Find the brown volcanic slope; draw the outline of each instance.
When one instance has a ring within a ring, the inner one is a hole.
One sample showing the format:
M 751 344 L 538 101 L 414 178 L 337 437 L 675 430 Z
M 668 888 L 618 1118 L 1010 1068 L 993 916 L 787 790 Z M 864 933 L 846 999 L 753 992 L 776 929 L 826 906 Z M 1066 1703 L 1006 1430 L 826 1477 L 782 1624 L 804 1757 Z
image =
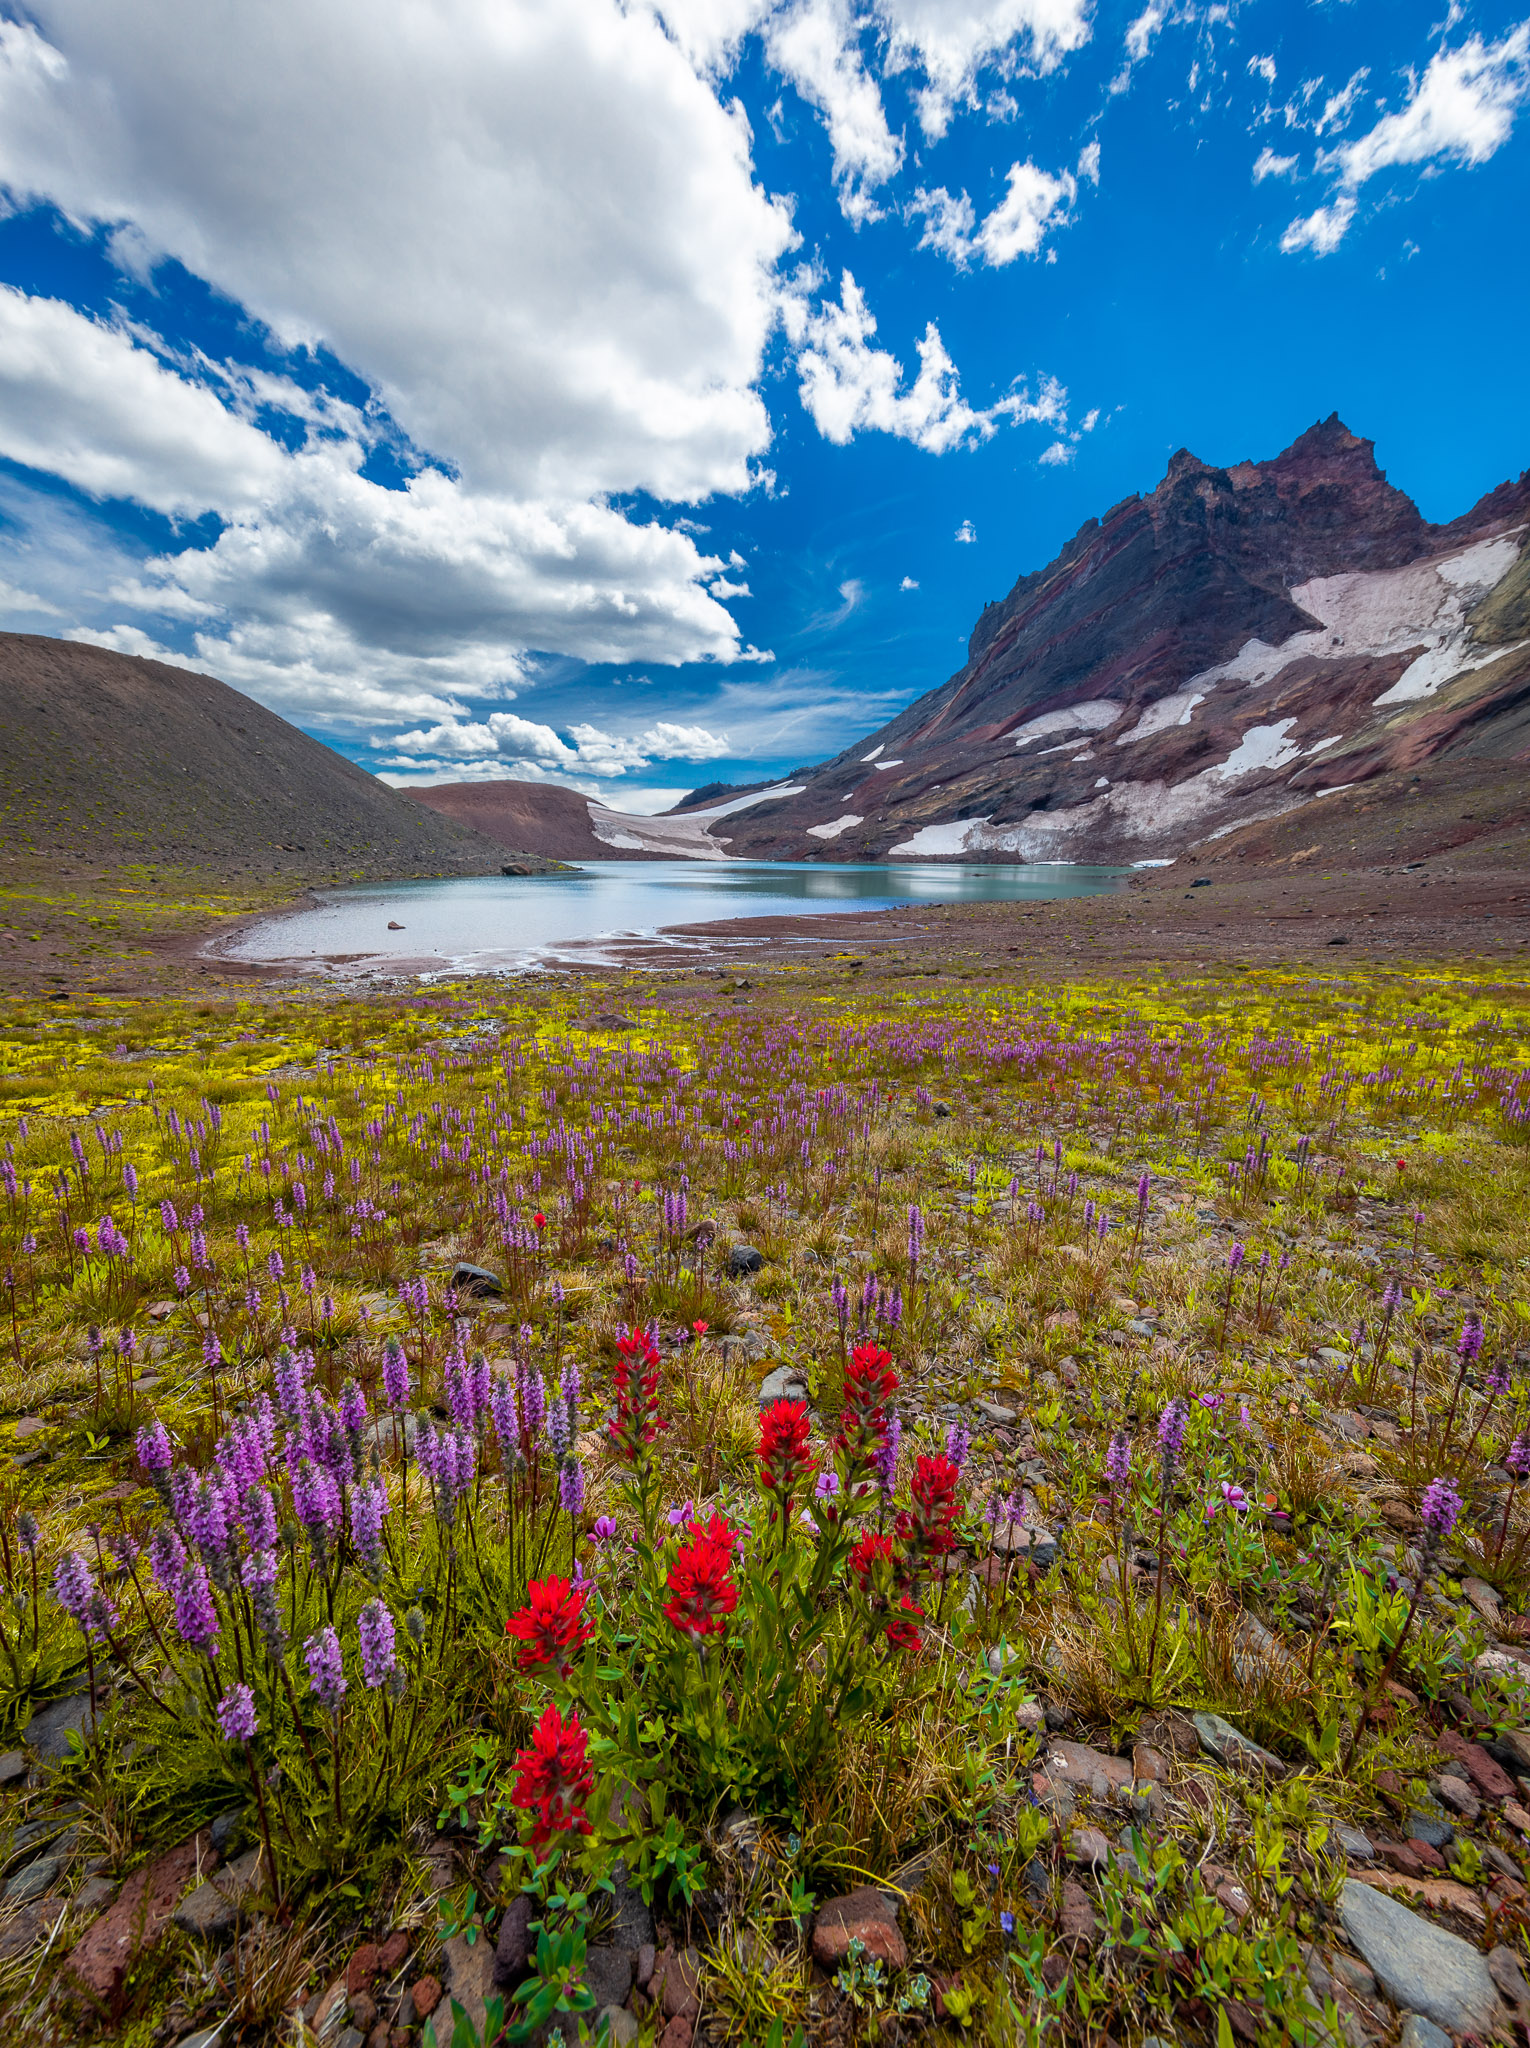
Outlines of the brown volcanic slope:
M 1455 811 L 1474 776 L 1517 779 L 1530 752 L 1530 470 L 1448 526 L 1432 527 L 1376 467 L 1372 448 L 1330 416 L 1273 460 L 1214 469 L 1181 450 L 1157 489 L 1088 522 L 1048 567 L 1024 577 L 978 621 L 964 668 L 879 730 L 806 776 L 804 793 L 751 807 L 727 821 L 732 856 L 874 859 L 905 853 L 928 857 L 1094 860 L 1163 859 L 1303 806 L 1340 787 L 1446 769 Z
M 500 848 L 452 821 L 429 813 L 265 708 L 211 677 L 74 642 L 0 633 L 0 826 L 9 855 L 161 863 L 253 877 L 274 876 L 293 880 L 496 872 L 504 860 Z
M 561 785 L 510 780 L 490 782 L 462 782 L 417 786 L 407 794 L 422 806 L 475 831 L 506 849 L 530 849 L 540 855 L 563 861 L 653 857 L 633 854 L 598 840 L 592 825 L 588 798 Z

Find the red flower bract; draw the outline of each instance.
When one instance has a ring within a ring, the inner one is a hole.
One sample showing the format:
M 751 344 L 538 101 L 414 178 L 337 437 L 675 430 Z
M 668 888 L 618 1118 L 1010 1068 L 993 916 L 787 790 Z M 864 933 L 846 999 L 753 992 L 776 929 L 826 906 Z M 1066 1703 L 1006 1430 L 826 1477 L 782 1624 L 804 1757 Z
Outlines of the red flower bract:
M 894 1567 L 896 1560 L 896 1545 L 889 1535 L 868 1533 L 862 1536 L 852 1548 L 849 1558 L 849 1567 L 864 1590 L 869 1587 L 880 1566 Z
M 593 1635 L 593 1625 L 583 1617 L 586 1590 L 573 1587 L 567 1579 L 551 1577 L 528 1584 L 528 1605 L 506 1620 L 506 1633 L 520 1640 L 519 1667 L 524 1673 L 551 1663 L 564 1678 L 572 1671 L 575 1655 Z
M 644 1460 L 648 1448 L 666 1426 L 658 1413 L 659 1352 L 649 1333 L 633 1327 L 617 1341 L 618 1362 L 613 1375 L 616 1394 L 616 1414 L 609 1425 L 609 1433 L 619 1453 L 635 1466 Z
M 841 1428 L 834 1441 L 848 1468 L 847 1477 L 851 1483 L 869 1473 L 871 1457 L 883 1445 L 887 1423 L 886 1405 L 899 1386 L 898 1375 L 892 1369 L 891 1353 L 869 1341 L 853 1348 L 843 1382 L 844 1405 Z
M 900 1517 L 900 1529 L 907 1535 L 914 1561 L 949 1553 L 955 1546 L 953 1527 L 957 1513 L 956 1490 L 960 1469 L 944 1455 L 918 1457 L 911 1489 L 914 1510 Z
M 761 1488 L 784 1498 L 810 1473 L 808 1409 L 805 1402 L 776 1400 L 761 1410 L 759 1459 Z
M 682 1546 L 666 1581 L 671 1596 L 663 1611 L 673 1627 L 697 1640 L 725 1631 L 727 1618 L 737 1606 L 738 1591 L 731 1578 L 731 1555 L 734 1532 L 715 1514 L 707 1530 L 694 1521 L 688 1525 L 690 1540 Z
M 593 1775 L 587 1763 L 586 1736 L 575 1711 L 565 1721 L 556 1706 L 549 1703 L 533 1732 L 532 1742 L 518 1753 L 514 1765 L 517 1775 L 510 1795 L 513 1806 L 531 1815 L 530 1844 L 540 1850 L 559 1834 L 593 1832 L 583 1806 L 593 1790 Z
M 893 1649 L 913 1649 L 919 1647 L 922 1639 L 917 1622 L 923 1618 L 923 1610 L 915 1604 L 911 1598 L 905 1595 L 901 1603 L 902 1612 L 909 1618 L 890 1623 L 885 1632 L 888 1643 Z

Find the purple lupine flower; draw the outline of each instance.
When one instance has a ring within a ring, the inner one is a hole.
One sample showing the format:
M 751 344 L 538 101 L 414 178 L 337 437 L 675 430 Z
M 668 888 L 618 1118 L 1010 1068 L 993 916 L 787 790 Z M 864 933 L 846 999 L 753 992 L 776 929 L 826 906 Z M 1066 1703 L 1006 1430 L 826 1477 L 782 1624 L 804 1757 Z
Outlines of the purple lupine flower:
M 563 1463 L 560 1474 L 560 1496 L 563 1509 L 575 1518 L 583 1512 L 585 1500 L 585 1479 L 582 1465 L 577 1458 L 569 1458 Z
M 173 1203 L 166 1199 L 160 1203 L 160 1213 L 162 1228 L 167 1235 L 173 1235 L 179 1230 L 179 1220 Z
M 1235 1275 L 1245 1260 L 1245 1246 L 1240 1242 L 1235 1242 L 1231 1249 L 1228 1259 L 1228 1269 L 1230 1275 Z
M 1164 1467 L 1165 1485 L 1169 1484 L 1182 1452 L 1188 1415 L 1188 1403 L 1183 1395 L 1175 1395 L 1164 1409 L 1158 1423 L 1158 1441 Z
M 374 1579 L 380 1574 L 382 1562 L 382 1521 L 388 1510 L 387 1492 L 380 1480 L 374 1479 L 353 1490 L 350 1499 L 351 1538 L 357 1552 Z
M 384 1397 L 389 1408 L 396 1411 L 402 1409 L 408 1401 L 410 1386 L 407 1358 L 402 1346 L 390 1339 L 383 1348 L 382 1371 Z
M 338 1713 L 340 1702 L 348 1688 L 343 1672 L 343 1659 L 339 1638 L 334 1628 L 326 1625 L 309 1638 L 304 1646 L 304 1657 L 311 1688 L 323 1707 L 331 1713 Z
M 1461 1332 L 1457 1341 L 1456 1352 L 1464 1363 L 1474 1362 L 1482 1350 L 1484 1334 L 1480 1317 L 1474 1312 L 1468 1312 L 1464 1320 Z
M 1386 1282 L 1381 1299 L 1381 1307 L 1384 1313 L 1394 1313 L 1401 1304 L 1402 1289 L 1400 1280 L 1394 1276 Z
M 888 1417 L 882 1441 L 872 1455 L 873 1473 L 880 1492 L 887 1498 L 895 1491 L 899 1450 L 902 1428 L 900 1416 L 894 1411 Z
M 149 1544 L 150 1571 L 155 1581 L 164 1592 L 172 1593 L 178 1584 L 186 1566 L 186 1552 L 179 1536 L 172 1524 L 165 1522 L 156 1526 Z
M 98 1589 L 90 1563 L 82 1552 L 66 1551 L 59 1558 L 55 1567 L 53 1582 L 54 1596 L 58 1603 L 86 1633 L 98 1634 L 91 1624 L 91 1613 Z
M 252 1688 L 246 1684 L 235 1684 L 225 1691 L 218 1703 L 217 1714 L 220 1730 L 227 1741 L 238 1744 L 248 1744 L 257 1732 L 258 1724 Z
M 1427 1531 L 1438 1540 L 1447 1539 L 1452 1533 L 1463 1504 L 1460 1496 L 1446 1477 L 1440 1476 L 1431 1481 L 1424 1493 L 1420 1506 L 1420 1515 Z
M 1504 1458 L 1505 1466 L 1517 1481 L 1530 1475 L 1530 1431 L 1520 1432 L 1511 1444 Z
M 949 1461 L 960 1470 L 965 1464 L 971 1448 L 970 1432 L 962 1423 L 958 1422 L 949 1426 L 946 1438 L 946 1455 Z
M 1124 1487 L 1129 1483 L 1131 1467 L 1131 1443 L 1125 1431 L 1116 1431 L 1107 1450 L 1104 1466 L 1104 1476 L 1106 1483 L 1113 1491 Z
M 187 1647 L 213 1657 L 221 1625 L 206 1567 L 198 1561 L 187 1562 L 174 1589 L 174 1613 L 176 1628 Z
M 307 1375 L 303 1357 L 284 1347 L 278 1354 L 274 1375 L 277 1404 L 283 1413 L 294 1425 L 300 1420 L 307 1391 Z
M 578 1414 L 582 1393 L 580 1368 L 576 1362 L 570 1362 L 564 1369 L 560 1378 L 560 1391 L 567 1413 L 571 1435 L 577 1435 L 579 1418 Z
M 390 1611 L 383 1601 L 373 1598 L 360 1609 L 357 1624 L 364 1684 L 368 1689 L 376 1690 L 393 1679 L 398 1670 L 395 1642 L 395 1624 Z
M 836 1275 L 831 1288 L 831 1299 L 838 1326 L 842 1332 L 847 1326 L 849 1301 L 848 1292 L 840 1278 Z
M 168 1434 L 161 1420 L 156 1418 L 139 1429 L 136 1439 L 136 1452 L 139 1465 L 154 1483 L 171 1469 L 174 1461 L 173 1448 Z

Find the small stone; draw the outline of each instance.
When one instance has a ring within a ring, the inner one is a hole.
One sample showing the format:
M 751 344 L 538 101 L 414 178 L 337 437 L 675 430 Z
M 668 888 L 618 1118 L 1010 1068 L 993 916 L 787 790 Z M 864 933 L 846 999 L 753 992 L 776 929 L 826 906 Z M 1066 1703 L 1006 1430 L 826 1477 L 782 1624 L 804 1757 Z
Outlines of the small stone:
M 77 1736 L 82 1744 L 88 1744 L 94 1732 L 89 1694 L 81 1694 L 51 1703 L 33 1715 L 23 1737 L 24 1746 L 41 1762 L 58 1763 L 70 1755 L 70 1735 Z
M 41 1942 L 52 1935 L 55 1925 L 66 1909 L 64 1900 L 56 1898 L 44 1898 L 24 1905 L 0 1927 L 0 1964 L 28 1953 Z
M 1086 1826 L 1076 1830 L 1070 1838 L 1067 1849 L 1069 1860 L 1089 1868 L 1104 1868 L 1110 1860 L 1109 1844 L 1101 1831 L 1093 1827 Z
M 112 1880 L 99 1875 L 91 1875 L 69 1899 L 69 1908 L 75 1929 L 81 1929 L 106 1908 L 115 1894 L 116 1886 Z
M 496 1986 L 503 1991 L 513 1990 L 522 1982 L 529 1970 L 532 1950 L 529 1928 L 534 1903 L 527 1894 L 521 1893 L 513 1899 L 502 1917 L 497 1939 L 494 1978 Z
M 1222 1879 L 1215 1887 L 1214 1896 L 1236 1920 L 1241 1921 L 1250 1912 L 1252 1903 L 1242 1885 L 1232 1875 Z
M 1361 1861 L 1373 1861 L 1376 1852 L 1370 1839 L 1363 1831 L 1343 1823 L 1337 1823 L 1334 1829 L 1334 1836 L 1338 1845 L 1350 1860 Z
M 1274 1776 L 1284 1775 L 1286 1767 L 1281 1760 L 1254 1742 L 1222 1717 L 1211 1712 L 1197 1712 L 1192 1718 L 1202 1746 L 1208 1753 L 1230 1767 L 1252 1773 Z
M 1404 2015 L 1398 2037 L 1398 2048 L 1451 2048 L 1450 2037 L 1429 2019 L 1417 2012 Z
M 622 2007 L 633 1987 L 633 1959 L 630 1951 L 612 1946 L 596 1946 L 587 1951 L 584 1982 L 598 2006 Z
M 1468 1741 L 1453 1730 L 1445 1730 L 1436 1738 L 1439 1747 L 1462 1764 L 1473 1785 L 1484 1797 L 1495 1800 L 1512 1796 L 1515 1790 L 1514 1784 L 1502 1767 L 1479 1744 Z
M 1522 1834 L 1530 1835 L 1530 1814 L 1517 1800 L 1509 1799 L 1503 1802 L 1500 1810 L 1504 1818 Z
M 1426 1844 L 1436 1850 L 1443 1850 L 1455 1841 L 1455 1829 L 1442 1814 L 1430 1814 L 1416 1808 L 1407 1813 L 1408 1836 L 1410 1840 Z
M 657 1958 L 657 1949 L 651 1941 L 640 1946 L 636 1953 L 634 1975 L 637 1986 L 644 1991 L 648 1990 L 654 1971 Z
M 636 1951 L 655 1940 L 655 1927 L 652 1913 L 638 1889 L 629 1884 L 624 1864 L 618 1863 L 613 1869 L 612 1922 L 612 1939 L 616 1945 Z
M 465 1932 L 452 1937 L 443 1944 L 442 1955 L 445 1992 L 451 2003 L 460 2005 L 482 2038 L 486 2024 L 486 2002 L 495 1990 L 496 1950 L 485 1935 L 479 1934 L 471 1942 Z M 450 2038 L 450 2027 L 443 2034 L 442 2048 Z
M 500 1296 L 503 1290 L 501 1281 L 492 1271 L 466 1262 L 459 1262 L 452 1272 L 450 1285 L 458 1295 L 470 1298 L 491 1298 Z
M 1501 1611 L 1501 1597 L 1494 1588 L 1476 1576 L 1469 1576 L 1462 1581 L 1462 1592 L 1483 1619 L 1496 1629 Z
M 401 1929 L 392 1932 L 380 1946 L 378 1952 L 378 1964 L 379 1974 L 386 1978 L 393 1976 L 401 1966 L 410 1952 L 411 1938 L 407 1932 Z
M 656 2048 L 691 2048 L 693 2030 L 692 2019 L 687 2016 L 676 2016 L 669 2020 L 656 2042 Z
M 1345 1882 L 1338 1907 L 1346 1935 L 1360 1951 L 1390 1999 L 1402 2010 L 1421 2013 L 1452 2033 L 1472 2031 L 1488 2035 L 1497 2025 L 1502 2013 L 1496 1987 L 1481 1954 L 1462 1939 L 1426 1921 L 1385 1892 L 1352 1879 Z
M 1527 1981 L 1515 1952 L 1506 1945 L 1500 1944 L 1490 1951 L 1487 1958 L 1488 1969 L 1498 1989 L 1511 2003 L 1524 2008 L 1530 2008 L 1530 1981 Z
M 1071 1880 L 1065 1880 L 1061 1887 L 1059 1930 L 1062 1940 L 1089 1946 L 1097 1939 L 1099 1928 L 1090 1898 L 1081 1886 Z
M 1515 1728 L 1506 1730 L 1498 1739 L 1501 1745 L 1513 1754 L 1521 1771 L 1530 1771 L 1530 1731 Z M 0 1782 L 4 1782 L 5 1758 L 0 1758 Z
M 349 2001 L 349 2017 L 352 2025 L 364 2035 L 368 2034 L 376 2023 L 378 2015 L 377 2003 L 369 1991 L 359 1989 L 351 1993 Z
M 416 1981 L 410 1992 L 416 2017 L 427 2018 L 435 2009 L 441 1998 L 441 1984 L 434 1976 L 426 1975 Z
M 896 1906 L 881 1892 L 871 1887 L 860 1887 L 819 1907 L 814 1922 L 812 1941 L 814 1959 L 824 1968 L 833 1969 L 845 1960 L 851 1939 L 860 1939 L 867 1953 L 881 1958 L 893 1970 L 905 1969 L 908 1959 L 906 1943 L 899 1924 Z
M 682 2018 L 689 2022 L 699 2015 L 699 1961 L 695 1950 L 689 1948 L 677 1954 L 672 1944 L 666 1946 L 657 1959 L 650 1989 L 667 2019 Z
M 732 1245 L 728 1253 L 727 1270 L 730 1277 L 741 1278 L 761 1272 L 765 1264 L 764 1256 L 758 1249 L 746 1243 Z
M 188 1934 L 210 1941 L 225 1939 L 234 1931 L 243 1908 L 260 1883 L 259 1867 L 262 1851 L 257 1848 L 249 1851 L 197 1887 L 177 1905 L 172 1916 L 175 1924 Z
M 1450 1775 L 1444 1775 L 1431 1781 L 1430 1788 L 1438 1799 L 1452 1811 L 1470 1822 L 1476 1820 L 1481 1810 L 1481 1801 L 1470 1785 L 1463 1779 Z
M 980 1399 L 972 1404 L 975 1412 L 982 1420 L 999 1427 L 1011 1426 L 1019 1420 L 1017 1410 L 996 1402 Z
M 0 1788 L 5 1787 L 25 1777 L 28 1766 L 24 1753 L 20 1750 L 11 1750 L 0 1755 Z
M 621 2006 L 607 2005 L 596 2013 L 594 2030 L 597 2042 L 604 2031 L 610 2048 L 628 2048 L 639 2039 L 640 2025 L 635 2017 Z
M 762 1409 L 780 1401 L 800 1402 L 808 1399 L 808 1387 L 799 1369 L 781 1365 L 767 1375 L 758 1389 L 758 1404 Z
M 189 1839 L 129 1876 L 111 1907 L 87 1929 L 68 1959 L 69 1973 L 86 1993 L 108 2007 L 114 2002 L 137 1953 L 152 1947 L 164 1932 L 186 1886 L 214 1861 L 209 1838 L 205 1834 Z
M 236 1838 L 242 1833 L 244 1818 L 243 1809 L 231 1809 L 215 1818 L 210 1825 L 209 1833 L 212 1846 L 222 1858 L 236 1852 L 244 1845 Z
M 1186 1760 L 1194 1759 L 1200 1752 L 1200 1742 L 1195 1725 L 1189 1716 L 1173 1709 L 1145 1716 L 1138 1727 L 1139 1740 L 1159 1750 Z
M 346 1967 L 345 1980 L 348 1992 L 353 1995 L 366 1989 L 376 1976 L 380 1965 L 380 1952 L 377 1943 L 367 1942 L 361 1944 L 353 1953 Z
M 1164 1782 L 1167 1775 L 1166 1759 L 1149 1743 L 1139 1742 L 1133 1745 L 1132 1756 L 1133 1777 L 1135 1781 L 1156 1784 Z
M 1364 1963 L 1342 1951 L 1335 1951 L 1331 1963 L 1332 1974 L 1342 1986 L 1354 1996 L 1369 2004 L 1376 1997 L 1377 1989 L 1375 1975 Z
M 38 1898 L 49 1889 L 63 1869 L 63 1859 L 52 1855 L 41 1857 L 26 1865 L 8 1881 L 3 1896 L 7 1905 L 24 1905 Z

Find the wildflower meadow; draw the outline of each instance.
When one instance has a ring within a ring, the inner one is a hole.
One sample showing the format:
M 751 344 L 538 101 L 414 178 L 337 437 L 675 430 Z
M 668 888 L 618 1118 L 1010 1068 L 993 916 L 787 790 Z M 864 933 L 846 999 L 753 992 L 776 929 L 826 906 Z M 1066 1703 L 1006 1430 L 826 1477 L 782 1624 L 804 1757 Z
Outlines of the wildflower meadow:
M 653 982 L 440 985 L 397 994 L 10 1003 L 0 1079 L 0 2003 L 15 2041 L 237 2044 L 745 2043 L 1314 2043 L 1513 2035 L 1530 2015 L 1520 1960 L 1530 1919 L 1530 1385 L 1530 1004 L 1486 968 L 1099 977 L 877 995 L 787 968 L 677 1009 Z

